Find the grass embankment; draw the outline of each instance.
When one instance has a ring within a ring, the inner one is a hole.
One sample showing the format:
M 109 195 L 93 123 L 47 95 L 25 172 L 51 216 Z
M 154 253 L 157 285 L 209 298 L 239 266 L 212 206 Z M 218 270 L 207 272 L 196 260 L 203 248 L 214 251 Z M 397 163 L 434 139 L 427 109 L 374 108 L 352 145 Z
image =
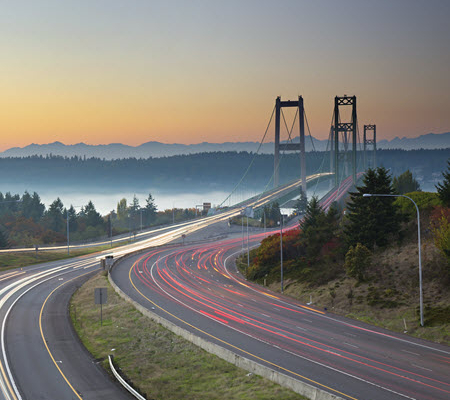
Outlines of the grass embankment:
M 305 303 L 311 301 L 314 306 L 324 308 L 331 312 L 359 320 L 397 332 L 404 332 L 410 335 L 439 343 L 450 344 L 450 291 L 440 275 L 440 268 L 445 261 L 440 255 L 430 239 L 423 241 L 422 256 L 424 308 L 425 327 L 420 327 L 419 309 L 418 243 L 411 241 L 401 246 L 393 246 L 384 250 L 377 250 L 374 254 L 369 278 L 360 283 L 346 275 L 344 269 L 339 277 L 323 285 L 316 285 L 286 276 L 284 293 Z M 280 292 L 280 284 L 278 280 L 270 282 L 269 289 Z M 246 257 L 239 259 L 242 265 L 237 264 L 244 274 L 246 264 Z
M 67 254 L 67 247 L 63 250 L 50 250 L 34 252 L 22 252 L 0 253 L 0 271 L 14 268 L 18 268 L 40 263 L 42 263 L 60 260 L 96 253 L 102 251 L 111 249 L 111 245 L 104 245 L 106 246 L 101 246 L 78 249 L 70 249 L 70 255 Z M 122 245 L 123 243 L 113 244 L 113 248 Z
M 113 353 L 115 364 L 140 392 L 146 394 L 148 399 L 174 400 L 185 399 L 205 400 L 218 399 L 262 399 L 305 399 L 304 397 L 258 376 L 251 374 L 208 353 L 162 327 L 143 315 L 116 294 L 103 274 L 99 274 L 82 286 L 73 296 L 70 309 L 73 324 L 83 343 L 96 359 L 101 360 L 104 367 L 109 370 L 107 355 Z M 100 326 L 100 311 L 99 306 L 94 305 L 94 291 L 95 287 L 108 287 L 108 304 L 103 306 L 103 327 Z

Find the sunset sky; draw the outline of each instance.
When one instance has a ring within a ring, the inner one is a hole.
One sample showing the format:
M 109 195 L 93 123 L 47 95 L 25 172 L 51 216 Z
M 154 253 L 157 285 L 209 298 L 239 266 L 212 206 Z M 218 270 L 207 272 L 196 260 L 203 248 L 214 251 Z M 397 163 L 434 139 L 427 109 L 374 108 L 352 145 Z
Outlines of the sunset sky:
M 379 0 L 375 1 L 245 0 L 234 1 L 66 0 L 5 0 L 1 2 L 0 25 L 0 150 L 35 143 L 51 142 L 101 144 L 115 142 L 136 145 L 149 141 L 185 143 L 236 141 L 260 141 L 278 95 L 285 99 L 295 99 L 300 93 L 304 98 L 306 111 L 312 134 L 321 139 L 327 136 L 332 115 L 334 95 L 357 95 L 360 130 L 364 123 L 376 123 L 378 139 L 391 139 L 396 136 L 415 137 L 429 132 L 440 133 L 450 131 L 450 0 Z

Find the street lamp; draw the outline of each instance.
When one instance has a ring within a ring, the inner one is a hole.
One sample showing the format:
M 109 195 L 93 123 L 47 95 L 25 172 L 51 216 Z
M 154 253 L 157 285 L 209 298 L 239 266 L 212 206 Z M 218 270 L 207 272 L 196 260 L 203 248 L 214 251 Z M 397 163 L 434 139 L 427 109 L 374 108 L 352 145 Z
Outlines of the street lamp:
M 284 290 L 283 286 L 283 224 L 284 216 L 282 213 L 280 216 L 280 263 L 281 283 L 281 292 L 282 294 Z
M 419 253 L 418 251 L 419 257 L 419 278 L 420 312 L 420 322 L 421 326 L 424 326 L 423 307 L 423 298 L 422 279 L 422 275 L 421 252 L 421 243 L 420 222 L 420 218 L 419 209 L 417 205 L 413 199 L 405 195 L 381 194 L 369 194 L 365 193 L 362 197 L 403 197 L 409 199 L 414 205 L 416 209 L 417 214 L 418 230 L 418 247 Z
M 114 211 L 113 209 L 110 213 L 110 246 L 112 249 L 112 218 Z

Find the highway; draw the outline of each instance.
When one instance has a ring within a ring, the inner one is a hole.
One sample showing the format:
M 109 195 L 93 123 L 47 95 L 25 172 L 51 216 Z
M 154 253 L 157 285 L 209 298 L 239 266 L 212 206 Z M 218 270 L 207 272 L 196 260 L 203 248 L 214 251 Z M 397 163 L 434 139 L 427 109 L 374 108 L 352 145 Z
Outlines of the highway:
M 125 259 L 113 269 L 111 277 L 120 288 L 134 300 L 172 322 L 208 340 L 216 343 L 236 353 L 315 386 L 344 399 L 450 399 L 450 348 L 394 333 L 341 317 L 311 307 L 247 282 L 235 269 L 233 260 L 242 250 L 242 241 L 239 236 L 211 244 L 150 250 L 144 254 Z M 254 233 L 251 237 L 251 245 L 256 245 L 264 235 Z M 218 226 L 214 230 L 226 229 Z
M 260 206 L 299 185 L 297 181 L 235 207 L 213 216 L 144 233 L 143 240 L 102 253 L 1 272 L 0 275 L 0 399 L 12 400 L 33 399 L 56 399 L 60 400 L 87 399 L 130 399 L 130 395 L 110 379 L 99 365 L 85 350 L 72 330 L 68 315 L 68 303 L 72 294 L 83 281 L 98 272 L 101 258 L 112 254 L 115 258 L 134 252 L 180 240 L 183 235 L 189 235 L 190 240 L 214 241 L 220 236 L 225 237 L 236 233 L 240 228 L 227 228 L 228 219 L 239 214 L 244 206 Z M 226 227 L 225 232 L 217 232 L 215 226 L 219 223 Z

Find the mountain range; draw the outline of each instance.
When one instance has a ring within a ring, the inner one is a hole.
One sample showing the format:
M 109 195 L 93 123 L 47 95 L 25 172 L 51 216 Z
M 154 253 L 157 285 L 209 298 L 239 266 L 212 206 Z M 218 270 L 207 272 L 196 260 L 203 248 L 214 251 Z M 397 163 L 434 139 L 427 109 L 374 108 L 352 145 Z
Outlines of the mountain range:
M 150 141 L 137 146 L 133 146 L 117 143 L 102 145 L 90 145 L 82 143 L 71 145 L 66 145 L 60 142 L 55 142 L 47 144 L 33 144 L 23 147 L 13 147 L 0 153 L 0 157 L 26 157 L 36 155 L 46 156 L 50 154 L 69 157 L 76 156 L 89 158 L 94 157 L 108 160 L 112 159 L 162 157 L 210 152 L 241 151 L 256 152 L 259 146 L 259 142 L 238 142 L 210 143 L 206 142 L 188 145 L 182 144 L 168 144 L 154 141 Z M 397 137 L 391 140 L 380 140 L 377 144 L 377 149 L 401 149 L 405 150 L 424 149 L 450 149 L 450 132 L 438 134 L 430 133 L 413 138 Z M 324 151 L 329 148 L 327 140 L 321 140 L 311 137 L 306 140 L 306 151 Z M 261 144 L 259 154 L 269 154 L 274 152 L 274 142 Z M 293 142 L 298 142 L 300 138 L 296 137 Z

